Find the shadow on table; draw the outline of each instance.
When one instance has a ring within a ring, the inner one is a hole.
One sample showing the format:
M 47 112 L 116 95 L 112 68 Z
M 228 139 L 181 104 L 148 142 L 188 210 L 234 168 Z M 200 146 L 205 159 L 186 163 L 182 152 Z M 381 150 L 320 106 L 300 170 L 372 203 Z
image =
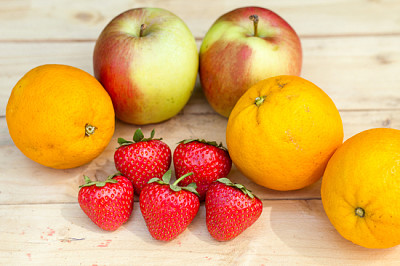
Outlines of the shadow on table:
M 394 259 L 399 260 L 400 256 L 396 247 L 387 249 L 367 249 L 352 243 L 341 236 L 332 225 L 329 220 L 324 211 L 321 200 L 316 199 L 314 200 L 291 200 L 276 202 L 267 202 L 271 205 L 270 220 L 270 225 L 273 232 L 283 243 L 286 246 L 281 250 L 289 256 L 297 256 L 307 258 L 318 264 L 335 263 L 341 262 L 344 263 L 369 263 L 378 262 L 382 263 L 385 259 L 392 263 Z

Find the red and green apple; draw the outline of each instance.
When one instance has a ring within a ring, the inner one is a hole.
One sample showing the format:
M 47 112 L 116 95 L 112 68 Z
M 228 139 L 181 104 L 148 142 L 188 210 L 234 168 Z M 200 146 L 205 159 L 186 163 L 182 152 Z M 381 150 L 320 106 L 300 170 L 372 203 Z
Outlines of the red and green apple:
M 302 50 L 300 40 L 293 28 L 282 18 L 272 11 L 259 7 L 242 7 L 229 12 L 223 15 L 216 20 L 204 37 L 200 50 L 200 80 L 205 95 L 209 103 L 215 111 L 224 116 L 228 117 L 236 102 L 246 90 L 260 80 L 279 75 L 300 75 L 302 63 Z
M 111 97 L 117 118 L 128 123 L 140 125 L 160 122 L 175 116 L 187 103 L 193 91 L 198 71 L 198 52 L 194 37 L 185 23 L 176 15 L 166 10 L 159 8 L 138 8 L 125 11 L 111 20 L 101 33 L 96 43 L 93 56 L 94 75 L 103 85 Z

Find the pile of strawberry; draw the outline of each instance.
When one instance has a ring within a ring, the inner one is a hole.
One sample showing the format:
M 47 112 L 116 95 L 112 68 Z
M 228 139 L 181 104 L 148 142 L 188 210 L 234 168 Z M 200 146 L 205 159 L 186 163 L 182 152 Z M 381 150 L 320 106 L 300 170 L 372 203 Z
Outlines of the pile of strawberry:
M 186 229 L 198 212 L 200 206 L 200 202 L 205 201 L 206 215 L 206 224 L 211 236 L 220 241 L 233 239 L 256 221 L 262 213 L 262 202 L 242 185 L 233 183 L 226 177 L 231 170 L 232 162 L 226 149 L 220 144 L 203 140 L 184 140 L 179 143 L 171 157 L 171 149 L 162 140 L 154 138 L 155 132 L 151 132 L 150 138 L 144 138 L 143 132 L 139 128 L 134 134 L 132 142 L 121 138 L 118 139 L 119 146 L 114 155 L 115 166 L 119 173 L 108 177 L 105 181 L 93 181 L 85 175 L 85 184 L 80 187 L 78 198 L 79 204 L 86 215 L 97 225 L 102 229 L 111 231 L 115 230 L 129 219 L 133 210 L 134 194 L 139 196 L 140 209 L 150 233 L 155 239 L 166 241 L 172 240 Z M 177 180 L 171 184 L 171 158 L 172 156 Z

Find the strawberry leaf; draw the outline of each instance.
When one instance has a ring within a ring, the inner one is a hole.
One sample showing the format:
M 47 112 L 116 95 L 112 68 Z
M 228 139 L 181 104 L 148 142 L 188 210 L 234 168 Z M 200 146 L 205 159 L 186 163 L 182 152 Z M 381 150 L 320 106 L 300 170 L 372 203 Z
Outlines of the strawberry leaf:
M 240 189 L 245 188 L 244 186 L 240 184 L 236 184 L 236 187 Z
M 168 170 L 162 177 L 162 179 L 158 178 L 151 178 L 148 182 L 148 184 L 156 182 L 159 184 L 164 185 L 168 185 L 170 184 L 171 174 L 171 170 Z
M 107 177 L 106 181 L 110 181 L 112 183 L 118 183 L 113 181 L 118 181 L 113 178 L 117 176 L 122 176 L 122 173 L 121 172 L 117 172 L 117 173 L 111 175 Z
M 84 175 L 85 184 L 79 186 L 79 188 L 92 186 L 94 185 L 97 187 L 103 187 L 108 183 L 118 183 L 118 180 L 114 179 L 115 175 L 116 176 L 120 174 L 119 173 L 108 176 L 105 181 L 92 181 L 88 176 Z
M 95 185 L 97 187 L 104 187 L 106 183 L 107 182 L 99 181 L 101 182 L 96 182 Z
M 231 182 L 232 181 L 227 178 L 220 178 L 215 181 L 215 182 L 219 182 L 231 187 L 237 188 L 238 189 L 243 193 L 249 197 L 251 198 L 258 197 L 255 195 L 249 190 L 244 186 L 243 185 Z
M 162 140 L 162 138 L 154 139 L 155 131 L 154 129 L 152 130 L 149 138 L 144 138 L 144 136 L 142 131 L 139 127 L 134 133 L 133 137 L 133 141 L 129 141 L 123 138 L 118 138 L 118 144 L 120 145 L 117 149 L 121 147 L 121 146 L 125 146 L 140 142 L 143 142 L 153 140 Z
M 169 185 L 170 189 L 175 192 L 178 192 L 182 190 L 186 190 L 195 194 L 199 196 L 198 192 L 196 191 L 197 185 L 194 183 L 190 183 L 188 186 L 184 187 L 179 186 L 178 183 L 184 178 L 193 174 L 192 172 L 186 174 L 182 176 L 178 179 L 172 184 L 170 184 L 172 174 L 171 170 L 169 170 L 163 175 L 162 179 L 157 178 L 153 178 L 148 181 L 148 183 L 151 183 L 156 182 L 161 185 Z
M 170 185 L 170 189 L 176 192 L 183 190 L 182 189 L 182 188 L 176 185 L 172 184 Z
M 141 142 L 153 140 L 162 140 L 162 138 L 154 139 L 155 134 L 155 130 L 153 129 L 150 134 L 150 137 L 148 138 L 144 138 L 144 136 L 140 128 L 135 131 L 135 133 L 133 139 L 135 143 L 137 142 Z
M 191 192 L 195 194 L 199 197 L 200 197 L 200 196 L 196 189 L 197 187 L 196 183 L 191 183 L 185 187 L 183 187 L 181 188 L 187 191 Z
M 148 184 L 156 182 L 160 183 L 159 182 L 159 181 L 163 181 L 158 178 L 151 178 L 148 182 Z
M 199 198 L 200 196 L 196 189 L 197 187 L 198 186 L 194 183 L 191 183 L 185 187 L 181 187 L 179 188 L 190 192 L 196 194 Z M 182 176 L 174 182 L 175 183 L 170 186 L 177 186 L 178 183 L 182 180 L 188 176 L 193 175 L 193 172 L 189 172 Z M 171 188 L 172 190 L 172 187 Z
M 85 183 L 89 183 L 93 182 L 88 176 L 84 175 L 84 177 Z
M 229 186 L 233 186 L 234 185 L 228 178 L 224 177 L 225 178 L 220 178 L 216 180 L 219 182 L 225 184 Z
M 136 130 L 133 137 L 133 141 L 136 143 L 141 141 L 142 139 L 143 141 L 144 136 L 140 128 Z
M 191 187 L 195 189 L 197 188 L 197 184 L 193 182 L 193 183 L 188 184 L 187 187 Z
M 143 138 L 139 141 L 145 142 L 143 141 L 158 140 L 162 140 L 162 138 L 158 138 L 156 139 L 154 138 L 155 134 L 155 130 L 153 129 L 150 134 L 150 137 L 148 138 Z
M 122 138 L 118 138 L 118 143 L 122 145 L 123 144 L 126 142 L 131 142 L 126 140 L 127 139 Z
M 177 143 L 179 144 L 181 143 L 186 144 L 197 140 L 195 139 L 185 139 L 187 140 L 183 140 L 179 142 Z
M 122 146 L 126 146 L 134 143 L 134 142 L 126 140 L 127 139 L 122 138 L 118 138 L 118 140 L 117 140 L 119 145 L 121 146 L 117 147 L 117 149 Z
M 165 184 L 170 184 L 171 176 L 171 170 L 169 170 L 163 175 L 162 180 Z
M 204 139 L 186 139 L 179 142 L 178 143 L 178 144 L 182 143 L 185 144 L 196 141 L 201 143 L 213 146 L 221 149 L 227 151 L 227 148 L 223 146 L 222 142 L 219 143 L 219 144 L 215 141 L 207 141 Z

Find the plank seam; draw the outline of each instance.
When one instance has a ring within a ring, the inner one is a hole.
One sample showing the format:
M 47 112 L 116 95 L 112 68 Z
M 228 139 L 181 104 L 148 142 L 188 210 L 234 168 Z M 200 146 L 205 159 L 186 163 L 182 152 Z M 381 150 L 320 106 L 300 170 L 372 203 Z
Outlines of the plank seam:
M 351 38 L 355 37 L 359 38 L 368 37 L 395 37 L 400 36 L 400 32 L 380 32 L 382 33 L 376 32 L 378 33 L 356 33 L 334 34 L 310 34 L 298 35 L 302 39 L 312 39 L 335 38 Z M 0 43 L 54 43 L 75 42 L 77 43 L 82 42 L 95 42 L 98 38 L 90 38 L 86 39 L 6 39 L 0 40 Z M 202 41 L 204 37 L 195 37 L 195 41 Z
M 79 203 L 77 202 L 34 202 L 30 203 L 0 203 L 0 206 L 24 206 L 43 205 L 79 205 Z M 264 202 L 271 201 L 320 201 L 321 199 L 320 197 L 302 198 L 298 197 L 300 198 L 269 198 L 261 199 L 261 201 L 266 201 Z M 133 201 L 137 204 L 138 204 L 138 200 Z M 205 203 L 201 203 L 202 206 Z
M 381 112 L 396 111 L 400 111 L 400 108 L 384 108 L 380 109 L 338 109 L 340 113 L 341 112 Z M 220 116 L 218 113 L 214 112 L 208 112 L 196 113 L 188 112 L 184 112 L 182 113 L 178 113 L 177 116 L 189 115 L 198 116 L 204 115 L 205 116 Z M 0 119 L 4 119 L 6 117 L 3 113 L 1 116 L 0 114 Z

